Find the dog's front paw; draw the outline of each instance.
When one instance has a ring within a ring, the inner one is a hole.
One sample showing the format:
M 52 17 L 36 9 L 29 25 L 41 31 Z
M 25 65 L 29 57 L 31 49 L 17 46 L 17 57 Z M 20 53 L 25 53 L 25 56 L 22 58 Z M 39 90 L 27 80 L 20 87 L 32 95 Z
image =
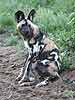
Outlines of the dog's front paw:
M 31 82 L 35 80 L 35 78 L 33 77 L 29 77 L 29 81 Z
M 18 83 L 21 84 L 24 82 L 29 82 L 30 81 L 29 78 L 25 77 L 25 78 L 20 80 Z

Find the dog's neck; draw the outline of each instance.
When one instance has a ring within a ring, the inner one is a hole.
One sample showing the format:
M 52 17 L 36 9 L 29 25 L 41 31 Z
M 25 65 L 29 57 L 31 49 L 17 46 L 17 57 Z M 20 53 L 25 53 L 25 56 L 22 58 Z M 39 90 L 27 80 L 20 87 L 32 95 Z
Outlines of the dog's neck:
M 24 41 L 25 47 L 29 50 L 27 51 L 31 54 L 34 53 L 39 52 L 41 43 L 44 47 L 43 40 L 45 36 L 41 31 L 40 31 L 38 35 L 34 38 L 29 39 L 31 40 Z M 33 40 L 32 41 L 32 39 L 33 39 Z

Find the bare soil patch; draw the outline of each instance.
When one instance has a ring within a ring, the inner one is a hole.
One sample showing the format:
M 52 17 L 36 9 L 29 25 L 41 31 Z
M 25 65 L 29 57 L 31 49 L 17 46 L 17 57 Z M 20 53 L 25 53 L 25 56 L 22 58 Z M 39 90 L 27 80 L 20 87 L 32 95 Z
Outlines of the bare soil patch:
M 18 53 L 15 47 L 16 46 L 8 46 L 10 47 L 1 46 L 0 49 L 0 100 L 75 100 L 75 84 L 73 83 L 68 83 L 64 82 L 59 79 L 53 82 L 54 83 L 49 82 L 49 85 L 37 88 L 32 88 L 32 86 L 22 86 L 22 87 L 18 84 L 16 82 L 16 80 L 15 80 L 18 75 L 20 71 L 20 69 L 23 65 L 24 67 L 25 56 L 24 52 Z M 61 74 L 62 78 L 65 79 L 69 79 L 74 80 L 75 78 L 75 70 L 70 70 L 72 71 L 66 71 Z M 3 43 L 5 42 L 0 42 Z

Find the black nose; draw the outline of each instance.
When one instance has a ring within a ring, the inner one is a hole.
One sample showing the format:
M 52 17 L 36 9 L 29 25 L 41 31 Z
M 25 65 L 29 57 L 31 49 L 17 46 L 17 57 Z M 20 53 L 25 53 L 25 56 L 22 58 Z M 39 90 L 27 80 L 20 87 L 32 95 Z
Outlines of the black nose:
M 23 27 L 19 30 L 23 33 L 29 34 L 28 33 L 30 32 L 28 30 Z
M 21 32 L 28 34 L 29 32 L 29 27 L 24 24 L 22 24 L 21 30 L 23 31 Z

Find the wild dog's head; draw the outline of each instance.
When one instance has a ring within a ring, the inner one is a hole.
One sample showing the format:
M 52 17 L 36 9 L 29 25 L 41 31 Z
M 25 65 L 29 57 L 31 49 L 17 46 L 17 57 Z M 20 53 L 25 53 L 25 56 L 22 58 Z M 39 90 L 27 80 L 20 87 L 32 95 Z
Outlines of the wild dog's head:
M 24 13 L 21 11 L 20 10 L 15 13 L 15 17 L 17 24 L 17 28 L 23 36 L 25 40 L 28 40 L 32 38 L 32 37 L 36 37 L 39 32 L 39 29 L 37 25 L 33 24 L 33 18 L 35 14 L 36 13 L 34 9 L 32 9 L 29 13 L 27 17 L 25 17 Z

